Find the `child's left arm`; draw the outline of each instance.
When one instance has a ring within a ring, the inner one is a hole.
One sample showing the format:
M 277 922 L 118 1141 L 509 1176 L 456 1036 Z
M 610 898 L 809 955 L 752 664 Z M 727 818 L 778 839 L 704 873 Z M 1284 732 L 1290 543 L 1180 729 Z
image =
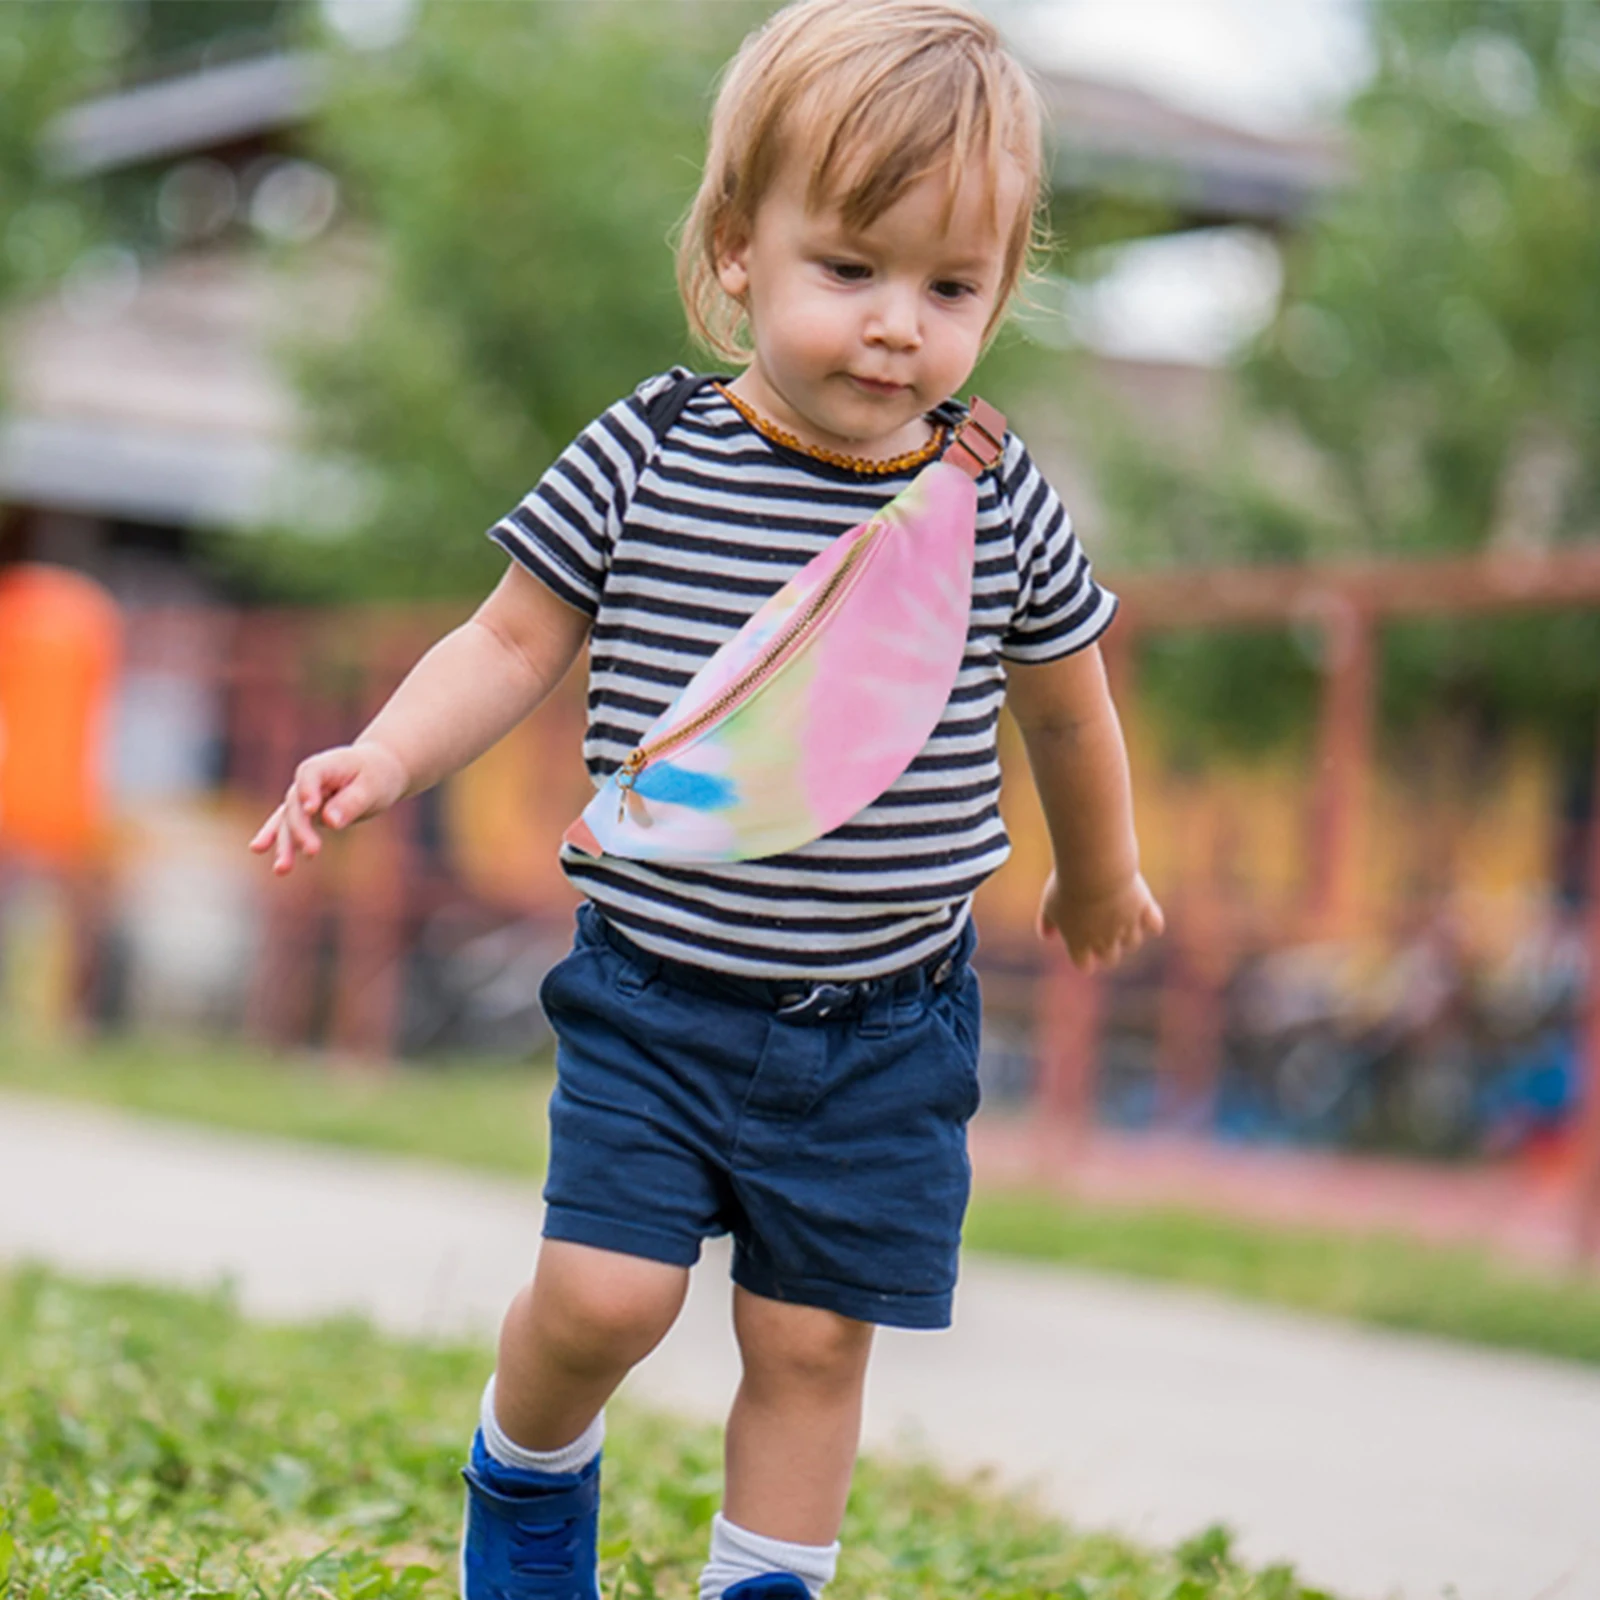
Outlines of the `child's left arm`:
M 1053 848 L 1054 869 L 1044 889 L 1037 929 L 1046 938 L 1053 927 L 1061 936 L 1074 963 L 1087 972 L 1115 964 L 1164 929 L 1163 914 L 1140 873 L 1126 751 L 1098 647 L 1093 646 L 1044 664 L 1007 663 L 1007 703 L 1022 733 Z

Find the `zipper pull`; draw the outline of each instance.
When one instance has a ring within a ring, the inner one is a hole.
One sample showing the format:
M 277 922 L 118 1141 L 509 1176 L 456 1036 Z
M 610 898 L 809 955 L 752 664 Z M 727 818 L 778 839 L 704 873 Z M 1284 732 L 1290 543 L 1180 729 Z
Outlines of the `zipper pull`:
M 619 790 L 618 821 L 619 825 L 625 820 L 629 798 L 635 799 L 636 808 L 642 804 L 633 793 L 633 786 L 638 774 L 646 764 L 648 758 L 642 746 L 634 748 L 615 775 Z

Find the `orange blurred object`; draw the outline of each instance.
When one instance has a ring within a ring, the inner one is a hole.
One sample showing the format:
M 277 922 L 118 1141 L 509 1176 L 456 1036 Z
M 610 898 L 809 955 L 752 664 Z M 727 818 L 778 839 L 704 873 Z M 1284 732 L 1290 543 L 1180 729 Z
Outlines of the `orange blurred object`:
M 101 586 L 79 573 L 49 565 L 25 564 L 0 571 L 0 852 L 52 867 L 70 868 L 85 863 L 101 840 L 104 818 L 102 747 L 120 653 L 121 621 L 115 602 Z

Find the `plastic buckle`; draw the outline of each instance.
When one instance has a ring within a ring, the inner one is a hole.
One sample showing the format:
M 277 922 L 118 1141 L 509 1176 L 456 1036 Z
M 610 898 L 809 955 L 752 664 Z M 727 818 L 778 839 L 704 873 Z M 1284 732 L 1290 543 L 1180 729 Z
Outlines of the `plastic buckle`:
M 975 480 L 985 471 L 998 465 L 1004 454 L 1006 418 L 995 408 L 975 395 L 970 399 L 968 415 L 957 426 L 950 444 L 943 457 Z

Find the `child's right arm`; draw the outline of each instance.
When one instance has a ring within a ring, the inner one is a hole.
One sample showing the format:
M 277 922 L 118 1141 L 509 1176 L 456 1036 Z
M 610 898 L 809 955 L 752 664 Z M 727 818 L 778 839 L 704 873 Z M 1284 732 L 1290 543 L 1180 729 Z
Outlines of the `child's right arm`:
M 299 764 L 285 798 L 250 843 L 259 855 L 272 851 L 273 870 L 280 875 L 292 870 L 297 851 L 313 857 L 322 848 L 316 822 L 338 830 L 374 815 L 456 771 L 494 744 L 542 701 L 571 665 L 587 635 L 590 618 L 561 600 L 537 578 L 515 563 L 470 620 L 443 638 L 425 654 L 354 743 L 317 753 Z

